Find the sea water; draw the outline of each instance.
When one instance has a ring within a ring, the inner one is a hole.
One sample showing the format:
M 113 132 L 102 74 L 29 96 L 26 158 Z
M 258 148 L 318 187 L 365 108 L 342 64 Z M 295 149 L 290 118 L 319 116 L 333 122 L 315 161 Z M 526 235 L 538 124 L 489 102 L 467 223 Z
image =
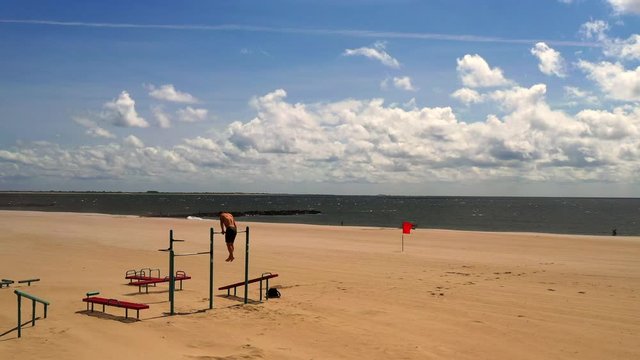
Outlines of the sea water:
M 0 209 L 75 212 L 156 216 L 200 217 L 220 211 L 238 212 L 280 210 L 317 210 L 319 214 L 307 215 L 239 217 L 238 221 L 248 220 L 268 222 L 385 227 L 399 227 L 403 221 L 411 221 L 419 228 L 431 228 L 491 231 L 544 232 L 552 233 L 610 235 L 616 230 L 617 235 L 640 236 L 640 198 L 563 198 L 541 197 L 479 197 L 369 196 L 258 194 L 221 194 L 161 193 L 77 193 L 39 192 L 33 193 L 7 192 L 0 194 Z

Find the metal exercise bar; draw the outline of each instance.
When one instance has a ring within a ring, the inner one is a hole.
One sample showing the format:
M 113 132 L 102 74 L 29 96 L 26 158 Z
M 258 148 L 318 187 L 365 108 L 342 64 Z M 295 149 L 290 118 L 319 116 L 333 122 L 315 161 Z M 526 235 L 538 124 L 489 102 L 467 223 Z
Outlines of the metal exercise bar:
M 249 227 L 247 226 L 245 231 L 246 235 L 245 254 L 245 278 L 244 297 L 244 304 L 248 304 L 248 283 L 249 261 Z
M 51 304 L 47 301 L 26 293 L 18 290 L 14 290 L 14 292 L 17 296 L 18 308 L 18 314 L 17 316 L 18 320 L 18 324 L 17 328 L 18 332 L 18 338 L 22 337 L 21 336 L 21 301 L 22 297 L 28 298 L 28 299 L 32 300 L 32 316 L 31 320 L 32 326 L 36 326 L 35 325 L 36 302 L 42 303 L 44 306 L 44 318 L 48 317 L 47 316 L 47 307 Z

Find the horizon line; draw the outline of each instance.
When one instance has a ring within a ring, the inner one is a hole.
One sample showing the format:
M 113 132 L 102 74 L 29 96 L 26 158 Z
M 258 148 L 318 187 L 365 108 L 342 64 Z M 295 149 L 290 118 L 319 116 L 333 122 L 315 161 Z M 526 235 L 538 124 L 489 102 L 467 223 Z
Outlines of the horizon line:
M 588 47 L 602 47 L 602 45 L 594 42 L 535 39 L 512 39 L 497 37 L 432 33 L 386 31 L 345 29 L 299 28 L 286 27 L 282 28 L 263 26 L 230 24 L 210 25 L 166 24 L 145 24 L 123 23 L 93 22 L 64 21 L 50 20 L 0 19 L 0 23 L 9 24 L 20 24 L 77 27 L 103 28 L 136 29 L 180 30 L 195 31 L 234 31 L 295 34 L 359 37 L 364 38 L 387 38 L 468 42 L 504 43 L 511 44 L 534 44 L 538 42 L 544 42 L 548 44 L 559 46 Z

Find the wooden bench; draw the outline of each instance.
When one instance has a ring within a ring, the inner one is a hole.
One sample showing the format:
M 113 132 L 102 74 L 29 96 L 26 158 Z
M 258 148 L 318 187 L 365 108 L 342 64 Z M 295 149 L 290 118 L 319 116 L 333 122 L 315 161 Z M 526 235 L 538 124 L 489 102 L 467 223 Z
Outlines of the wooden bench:
M 148 293 L 148 288 L 150 284 L 154 286 L 159 283 L 169 282 L 171 278 L 167 276 L 163 278 L 148 278 L 141 280 L 136 281 L 132 281 L 127 285 L 138 286 L 139 288 L 139 292 L 141 292 L 141 289 L 144 285 L 147 295 Z M 180 281 L 180 290 L 183 289 L 182 285 L 182 281 L 191 279 L 191 277 L 187 275 L 184 271 L 176 271 L 176 274 L 174 278 L 174 282 L 176 281 Z
M 103 312 L 105 312 L 105 306 L 112 306 L 121 308 L 125 308 L 125 318 L 128 318 L 128 309 L 136 310 L 137 314 L 136 318 L 139 319 L 139 311 L 144 309 L 148 309 L 150 305 L 139 303 L 135 303 L 117 300 L 118 299 L 110 299 L 99 297 L 93 296 L 89 296 L 81 300 L 88 303 L 87 304 L 91 304 L 91 311 L 94 311 L 94 304 L 101 304 L 103 307 Z
M 267 273 L 263 273 L 260 277 L 248 280 L 247 284 L 255 283 L 256 282 L 260 282 L 260 301 L 262 301 L 263 285 L 263 281 L 266 281 L 266 288 L 268 291 L 269 285 L 269 279 L 273 278 L 278 277 L 278 274 Z M 230 296 L 230 290 L 233 289 L 234 291 L 234 296 L 236 296 L 236 291 L 237 287 L 240 287 L 245 285 L 244 281 L 236 283 L 220 287 L 219 286 L 219 290 L 227 290 L 227 296 Z
M 10 285 L 11 284 L 15 283 L 14 282 L 13 280 L 5 279 L 1 279 L 0 284 L 0 288 L 5 287 L 6 285 L 7 289 Z
M 31 282 L 36 282 L 41 280 L 38 278 L 36 279 L 31 279 L 23 280 L 19 280 L 18 283 L 28 283 L 28 286 L 30 286 Z

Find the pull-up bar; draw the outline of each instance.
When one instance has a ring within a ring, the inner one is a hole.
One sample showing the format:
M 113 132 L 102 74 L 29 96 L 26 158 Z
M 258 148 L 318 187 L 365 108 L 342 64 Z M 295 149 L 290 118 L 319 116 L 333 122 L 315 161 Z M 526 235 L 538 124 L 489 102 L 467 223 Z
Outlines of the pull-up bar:
M 173 247 L 173 242 L 183 242 L 186 240 L 174 239 L 173 234 L 173 230 L 170 230 L 169 241 L 169 247 L 166 249 L 160 249 L 159 251 L 169 251 L 169 291 L 170 315 L 174 315 L 175 283 L 174 260 L 175 257 L 184 256 L 188 256 L 208 254 L 210 259 L 209 264 L 209 273 L 210 277 L 209 286 L 209 309 L 213 309 L 213 286 L 214 282 L 213 261 L 214 250 L 213 243 L 214 228 L 210 228 L 210 247 L 208 252 L 201 252 L 182 254 L 175 254 Z
M 214 274 L 214 244 L 214 234 L 221 234 L 221 232 L 215 232 L 213 228 L 210 228 L 210 247 L 208 252 L 200 252 L 181 254 L 175 254 L 173 247 L 173 242 L 183 242 L 186 240 L 174 239 L 173 234 L 173 230 L 170 230 L 169 239 L 169 247 L 166 249 L 159 249 L 159 251 L 169 251 L 169 291 L 170 315 L 174 315 L 175 282 L 174 261 L 175 257 L 199 255 L 209 254 L 209 273 L 210 277 L 209 286 L 209 309 L 213 309 L 213 296 Z M 246 229 L 237 233 L 246 233 L 245 256 L 245 281 L 244 304 L 248 304 L 248 286 L 249 280 L 248 276 L 249 270 L 249 227 L 246 227 Z

